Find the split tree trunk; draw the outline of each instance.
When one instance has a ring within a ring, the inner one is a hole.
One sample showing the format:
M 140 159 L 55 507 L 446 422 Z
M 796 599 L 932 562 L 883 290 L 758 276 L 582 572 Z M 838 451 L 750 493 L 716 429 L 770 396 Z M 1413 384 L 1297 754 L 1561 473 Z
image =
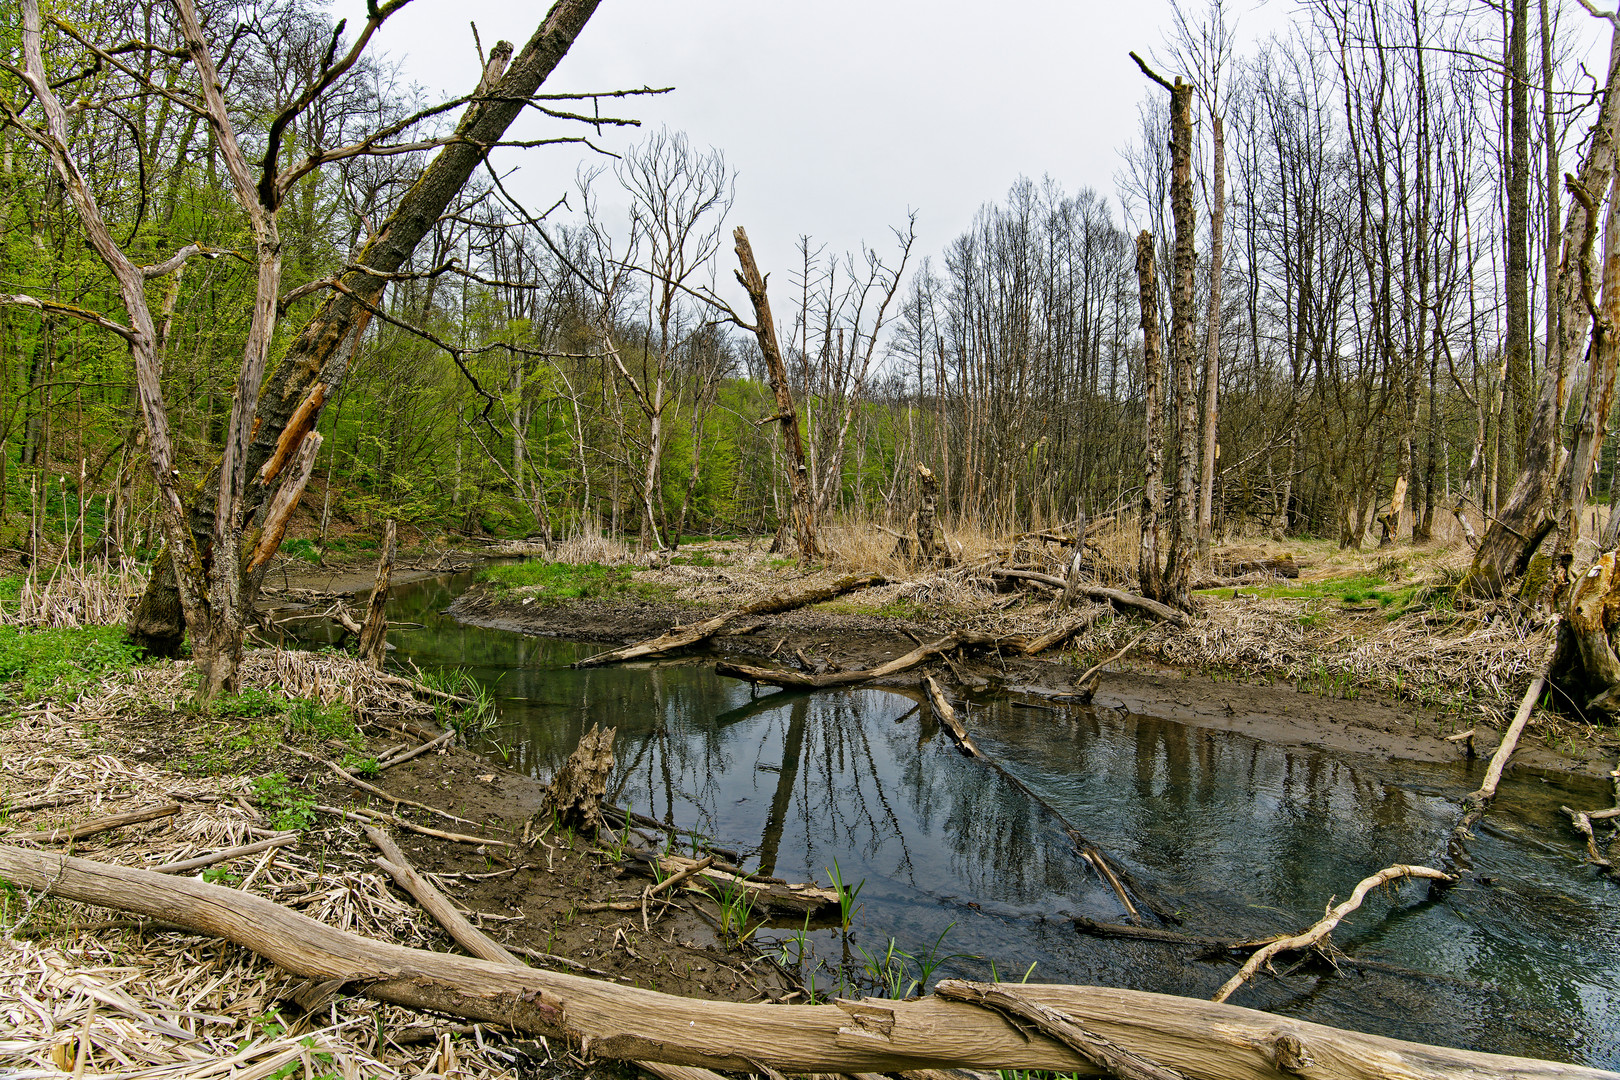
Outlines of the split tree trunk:
M 820 550 L 813 510 L 805 450 L 797 414 L 768 299 L 765 278 L 760 272 L 744 229 L 739 225 L 734 231 L 735 247 L 741 268 L 735 275 L 747 292 L 754 309 L 756 322 L 753 328 L 765 360 L 771 386 L 775 395 L 777 412 L 771 419 L 780 423 L 787 457 L 794 529 L 802 560 L 809 562 L 819 556 Z

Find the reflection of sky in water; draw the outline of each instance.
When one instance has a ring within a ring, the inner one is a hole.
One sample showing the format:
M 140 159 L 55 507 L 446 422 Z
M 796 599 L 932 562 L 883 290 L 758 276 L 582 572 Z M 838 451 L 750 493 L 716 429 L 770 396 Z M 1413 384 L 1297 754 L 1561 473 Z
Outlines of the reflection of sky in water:
M 426 622 L 427 630 L 391 632 L 398 656 L 425 666 L 464 667 L 499 694 L 514 766 L 545 776 L 593 722 L 618 726 L 619 801 L 678 826 L 699 829 L 780 877 L 826 881 L 835 859 L 847 881 L 865 881 L 854 941 L 878 952 L 892 934 L 904 949 L 923 952 L 950 925 L 942 951 L 961 955 L 938 974 L 1015 977 L 1036 960 L 1035 979 L 1117 985 L 1207 998 L 1235 968 L 1178 947 L 1081 937 L 1063 914 L 1120 921 L 1118 898 L 1079 860 L 1052 816 L 988 766 L 962 757 L 911 698 L 880 689 L 789 695 L 715 677 L 708 665 L 665 661 L 575 672 L 566 664 L 599 648 L 460 626 L 439 617 L 453 586 L 429 581 L 401 590 L 396 617 Z M 1261 743 L 1240 735 L 1103 710 L 1030 708 L 991 698 L 965 711 L 979 745 L 1180 913 L 1190 934 L 1251 937 L 1304 928 L 1365 875 L 1396 861 L 1434 863 L 1453 820 L 1455 799 L 1475 785 L 1461 767 L 1387 763 Z M 1606 785 L 1512 778 L 1471 846 L 1477 871 L 1496 884 L 1466 881 L 1442 900 L 1428 900 L 1420 883 L 1372 898 L 1338 930 L 1334 942 L 1357 957 L 1428 973 L 1423 980 L 1378 971 L 1263 980 L 1238 994 L 1237 1003 L 1404 1038 L 1620 1066 L 1620 891 L 1585 868 L 1557 806 L 1605 804 Z M 831 931 L 816 936 L 823 954 L 836 951 Z

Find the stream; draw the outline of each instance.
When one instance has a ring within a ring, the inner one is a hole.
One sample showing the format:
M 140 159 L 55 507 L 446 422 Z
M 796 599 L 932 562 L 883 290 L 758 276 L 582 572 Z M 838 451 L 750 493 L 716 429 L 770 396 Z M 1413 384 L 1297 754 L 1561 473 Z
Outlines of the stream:
M 860 883 L 853 928 L 764 926 L 756 939 L 827 995 L 950 977 L 1100 984 L 1208 998 L 1237 966 L 1184 946 L 1090 937 L 1075 931 L 1070 916 L 1125 922 L 1116 893 L 1079 858 L 1052 813 L 984 763 L 963 757 L 913 695 L 873 687 L 811 693 L 754 690 L 689 657 L 576 671 L 567 665 L 604 647 L 465 626 L 439 614 L 471 578 L 460 574 L 396 586 L 389 616 L 425 627 L 390 631 L 395 660 L 467 672 L 497 696 L 503 723 L 486 751 L 531 774 L 547 777 L 594 722 L 617 727 L 616 802 L 743 853 L 744 865 L 787 879 Z M 1485 763 L 1425 764 L 1281 745 L 1114 708 L 1053 705 L 989 694 L 974 697 L 961 712 L 980 748 L 1175 909 L 1189 934 L 1236 939 L 1303 930 L 1363 877 L 1396 861 L 1436 865 L 1462 796 L 1476 787 Z M 1280 978 L 1261 976 L 1234 995 L 1232 1003 L 1392 1037 L 1620 1069 L 1620 888 L 1581 863 L 1584 850 L 1558 808 L 1607 806 L 1609 786 L 1584 778 L 1513 771 L 1470 846 L 1474 872 L 1438 899 L 1416 882 L 1374 895 L 1334 933 L 1334 944 L 1352 956 L 1406 971 L 1313 968 Z

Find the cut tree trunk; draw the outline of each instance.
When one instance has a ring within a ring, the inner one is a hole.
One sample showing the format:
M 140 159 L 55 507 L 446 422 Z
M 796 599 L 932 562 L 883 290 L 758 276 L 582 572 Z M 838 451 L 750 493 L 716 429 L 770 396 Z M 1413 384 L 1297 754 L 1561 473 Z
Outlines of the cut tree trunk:
M 317 982 L 352 983 L 368 997 L 499 1025 L 523 1033 L 576 1040 L 597 1056 L 757 1072 L 760 1065 L 793 1073 L 954 1069 L 1042 1069 L 1093 1075 L 1101 1071 L 1075 1049 L 1038 1032 L 1025 1033 L 994 1012 L 933 996 L 914 1001 L 868 1000 L 810 1007 L 697 1001 L 609 982 L 368 941 L 239 890 L 46 852 L 0 845 L 0 876 L 18 886 L 71 900 L 154 917 L 249 948 L 287 971 Z M 1280 1065 L 1295 1075 L 1350 1080 L 1601 1080 L 1620 1080 L 1618 1073 L 1544 1061 L 1462 1051 L 1361 1034 L 1224 1004 L 1113 988 L 1021 984 L 1017 995 L 1054 1010 L 1119 1047 L 1196 1080 L 1277 1080 Z
M 385 523 L 384 549 L 377 568 L 374 586 L 368 603 L 367 612 L 360 634 L 358 650 L 360 658 L 375 667 L 381 668 L 386 655 L 386 604 L 388 599 L 392 573 L 397 551 L 396 525 L 392 518 Z
M 572 666 L 578 669 L 660 655 L 701 642 L 715 635 L 736 619 L 749 616 L 778 614 L 837 597 L 853 590 L 885 584 L 888 579 L 876 574 L 853 574 L 797 592 L 779 592 L 700 622 L 674 628 L 662 635 L 577 661 Z

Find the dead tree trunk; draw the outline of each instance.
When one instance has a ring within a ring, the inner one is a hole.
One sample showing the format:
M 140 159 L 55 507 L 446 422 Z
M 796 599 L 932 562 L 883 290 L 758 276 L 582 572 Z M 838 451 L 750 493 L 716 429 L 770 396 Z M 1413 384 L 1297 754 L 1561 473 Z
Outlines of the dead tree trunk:
M 386 605 L 390 590 L 391 576 L 397 552 L 396 525 L 392 518 L 385 523 L 384 549 L 377 568 L 373 591 L 368 602 L 367 613 L 362 626 L 358 648 L 359 657 L 375 667 L 381 667 L 386 654 Z
M 932 471 L 920 462 L 917 466 L 919 486 L 919 505 L 916 524 L 916 537 L 920 559 L 930 563 L 938 561 L 942 553 L 941 546 L 936 528 L 936 520 L 938 496 L 938 483 Z
M 1568 384 L 1590 324 L 1590 311 L 1585 301 L 1577 264 L 1578 256 L 1596 222 L 1595 212 L 1572 196 L 1564 227 L 1557 292 L 1558 306 L 1556 349 L 1549 359 L 1527 437 L 1520 474 L 1507 499 L 1489 525 L 1462 587 L 1467 594 L 1484 597 L 1499 596 L 1510 581 L 1523 574 L 1536 550 L 1555 525 L 1548 514 L 1548 504 L 1560 467 L 1563 450 L 1561 426 L 1567 402 Z M 1612 39 L 1607 83 L 1592 134 L 1592 145 L 1575 184 L 1595 202 L 1608 189 L 1615 161 L 1615 119 L 1620 100 L 1620 31 L 1618 27 Z
M 768 421 L 780 422 L 787 456 L 794 528 L 802 560 L 809 561 L 819 556 L 820 550 L 813 510 L 804 443 L 766 291 L 766 280 L 759 270 L 744 229 L 740 226 L 733 231 L 740 268 L 735 275 L 749 295 L 755 314 L 756 324 L 751 328 L 756 336 L 766 363 L 769 379 L 775 395 L 777 412 Z
M 1193 373 L 1196 355 L 1194 295 L 1196 213 L 1191 175 L 1193 86 L 1178 77 L 1171 89 L 1171 201 L 1175 230 L 1172 291 L 1172 362 L 1175 373 L 1175 395 L 1177 410 L 1177 478 L 1172 500 L 1170 543 L 1164 579 L 1165 602 L 1181 608 L 1189 607 L 1190 567 L 1197 540 L 1197 510 L 1195 486 L 1198 404 L 1195 397 Z
M 1061 1041 L 1012 1025 L 993 1012 L 943 997 L 973 993 L 972 985 L 946 984 L 938 994 L 911 1001 L 872 999 L 815 1006 L 788 1006 L 700 1001 L 578 976 L 375 942 L 324 924 L 260 897 L 214 884 L 0 844 L 0 876 L 20 887 L 75 901 L 155 917 L 250 948 L 284 970 L 317 981 L 353 984 L 367 996 L 551 1037 L 585 1040 L 596 1055 L 619 1060 L 660 1061 L 748 1072 L 765 1065 L 787 1073 L 1018 1068 L 1097 1073 L 1094 1060 Z M 1573 1065 L 1437 1047 L 1348 1031 L 1225 1004 L 1114 988 L 1031 984 L 1018 986 L 1017 997 L 1048 1007 L 1103 1039 L 1194 1080 L 1275 1080 L 1280 1072 L 1357 1080 L 1554 1080 L 1620 1080 L 1620 1074 Z
M 1205 358 L 1205 375 L 1198 517 L 1197 555 L 1201 564 L 1208 557 L 1213 535 L 1213 503 L 1215 470 L 1218 457 L 1218 428 L 1222 278 L 1224 255 L 1225 189 L 1225 146 L 1223 121 L 1211 101 L 1212 173 L 1211 198 L 1211 254 Z
M 1144 229 L 1137 238 L 1137 266 L 1143 346 L 1145 473 L 1140 517 L 1139 580 L 1143 595 L 1157 601 L 1164 599 L 1164 587 L 1160 557 L 1160 517 L 1163 511 L 1163 475 L 1164 445 L 1161 380 L 1163 364 L 1158 297 L 1158 281 L 1154 255 L 1154 236 Z

